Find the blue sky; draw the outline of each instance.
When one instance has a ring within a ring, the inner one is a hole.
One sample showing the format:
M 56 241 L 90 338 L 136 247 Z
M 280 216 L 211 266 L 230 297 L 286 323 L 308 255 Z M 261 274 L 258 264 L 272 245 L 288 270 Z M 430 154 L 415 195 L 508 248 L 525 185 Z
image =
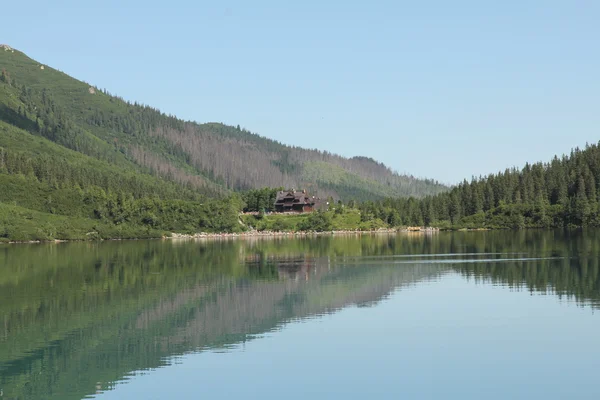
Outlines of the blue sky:
M 201 122 L 217 121 L 240 126 L 285 143 L 327 150 L 347 156 L 366 155 L 384 162 L 395 170 L 450 183 L 532 161 L 547 160 L 570 149 L 600 140 L 600 1 L 541 1 L 320 1 L 284 2 L 280 1 L 226 2 L 181 1 L 36 1 L 3 3 L 0 43 L 6 43 L 51 66 L 131 100 L 146 103 L 183 118 Z

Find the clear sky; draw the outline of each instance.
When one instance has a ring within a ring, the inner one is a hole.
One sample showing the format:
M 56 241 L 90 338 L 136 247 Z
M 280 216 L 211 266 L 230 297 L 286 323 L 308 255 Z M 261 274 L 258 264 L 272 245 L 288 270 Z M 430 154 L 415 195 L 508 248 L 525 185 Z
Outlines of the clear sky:
M 285 143 L 327 150 L 347 156 L 364 155 L 380 160 L 396 170 L 449 183 L 532 161 L 549 160 L 552 156 L 600 139 L 600 0 L 413 1 L 181 1 L 158 2 L 150 0 L 59 1 L 5 1 L 1 9 L 0 42 L 18 48 L 39 61 L 126 98 L 155 106 L 166 112 L 200 122 L 217 121 L 240 126 Z

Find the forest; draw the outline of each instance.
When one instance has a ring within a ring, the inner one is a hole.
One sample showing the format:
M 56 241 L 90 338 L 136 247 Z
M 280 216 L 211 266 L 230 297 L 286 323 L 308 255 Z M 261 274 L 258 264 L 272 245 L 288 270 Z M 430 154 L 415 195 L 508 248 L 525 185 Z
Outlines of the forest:
M 444 229 L 508 229 L 600 226 L 600 150 L 596 143 L 545 163 L 531 164 L 463 182 L 451 188 L 430 180 L 397 174 L 384 165 L 366 157 L 345 158 L 325 151 L 287 146 L 240 128 L 217 123 L 200 124 L 182 120 L 145 105 L 129 102 L 49 67 L 45 67 L 21 53 L 2 51 L 0 58 L 0 241 L 21 241 L 67 239 L 148 238 L 161 237 L 170 233 L 237 232 L 252 230 L 287 231 L 371 230 L 412 226 L 429 226 Z M 330 209 L 307 215 L 271 215 L 276 192 L 284 188 L 302 188 L 328 201 Z
M 152 107 L 123 99 L 38 62 L 17 51 L 0 51 L 0 241 L 11 241 L 161 237 L 170 232 L 236 232 L 249 229 L 238 216 L 245 206 L 246 192 L 266 187 L 301 187 L 324 197 L 364 200 L 376 200 L 391 196 L 423 196 L 442 192 L 449 188 L 433 181 L 395 173 L 384 165 L 366 157 L 345 158 L 325 151 L 288 146 L 253 133 L 241 127 L 214 123 L 199 124 L 167 115 Z
M 522 169 L 511 168 L 499 173 L 462 182 L 448 192 L 420 199 L 410 198 L 391 198 L 374 202 L 365 202 L 359 205 L 363 219 L 378 218 L 393 226 L 402 225 L 433 226 L 449 229 L 467 228 L 472 229 L 488 228 L 493 229 L 550 228 L 600 226 L 600 148 L 598 144 L 590 144 L 583 149 L 575 148 L 567 155 L 554 157 L 550 162 L 525 165 Z
M 332 215 L 358 213 L 360 220 L 355 227 L 359 229 L 386 227 L 426 226 L 444 229 L 496 229 L 551 228 L 600 226 L 600 148 L 598 144 L 591 144 L 582 149 L 575 149 L 568 155 L 554 157 L 550 162 L 525 165 L 522 169 L 512 168 L 499 173 L 464 181 L 447 192 L 422 198 L 388 198 L 377 201 L 358 202 L 352 199 L 344 203 L 332 204 Z M 249 191 L 244 197 L 247 210 L 269 212 L 276 189 Z
M 350 194 L 358 200 L 373 200 L 391 196 L 412 196 L 419 197 L 444 191 L 447 187 L 434 181 L 396 173 L 383 164 L 367 157 L 342 157 L 329 152 L 286 145 L 251 132 L 239 125 L 231 126 L 220 123 L 198 123 L 182 120 L 172 115 L 167 115 L 152 107 L 134 102 L 130 102 L 33 60 L 19 51 L 9 52 L 3 50 L 0 54 L 0 119 L 35 135 L 39 135 L 53 142 L 108 163 L 172 181 L 209 195 L 266 187 L 303 187 L 320 196 L 346 197 Z

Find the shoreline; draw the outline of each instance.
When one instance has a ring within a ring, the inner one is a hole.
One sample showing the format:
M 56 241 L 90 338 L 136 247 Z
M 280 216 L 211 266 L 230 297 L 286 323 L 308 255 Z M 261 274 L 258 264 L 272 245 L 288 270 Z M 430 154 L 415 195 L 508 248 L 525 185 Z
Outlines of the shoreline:
M 346 236 L 353 235 L 358 236 L 362 235 L 407 233 L 412 234 L 430 234 L 440 232 L 440 228 L 426 227 L 415 228 L 413 227 L 396 229 L 388 228 L 367 231 L 353 230 L 311 231 L 253 231 L 234 233 L 221 232 L 217 233 L 201 232 L 193 234 L 186 234 L 171 232 L 169 236 L 156 237 L 152 238 L 114 238 L 87 240 L 85 239 L 65 239 L 43 240 L 19 241 L 8 241 L 4 242 L 0 241 L 0 245 L 5 244 L 31 244 L 54 243 L 83 242 L 120 241 L 151 240 L 193 240 L 226 239 L 267 238 L 297 238 L 301 237 L 332 236 Z
M 237 233 L 206 233 L 202 232 L 194 234 L 185 234 L 173 233 L 168 237 L 162 239 L 183 240 L 239 238 L 255 238 L 262 237 L 266 238 L 285 237 L 297 237 L 334 236 L 364 235 L 383 234 L 414 233 L 420 234 L 435 233 L 440 232 L 439 228 L 426 227 L 418 229 L 381 229 L 369 231 L 351 230 L 313 231 L 253 231 Z

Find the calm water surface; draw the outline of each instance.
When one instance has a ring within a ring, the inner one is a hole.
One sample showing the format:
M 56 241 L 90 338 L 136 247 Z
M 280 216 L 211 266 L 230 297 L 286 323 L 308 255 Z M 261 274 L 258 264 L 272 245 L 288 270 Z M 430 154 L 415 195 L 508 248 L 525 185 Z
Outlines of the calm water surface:
M 600 369 L 600 231 L 556 232 L 528 231 L 524 232 L 484 232 L 411 235 L 213 242 L 142 241 L 40 245 L 0 245 L 0 399 L 230 399 L 234 398 L 289 399 L 441 398 L 448 399 L 600 399 L 598 376 Z

